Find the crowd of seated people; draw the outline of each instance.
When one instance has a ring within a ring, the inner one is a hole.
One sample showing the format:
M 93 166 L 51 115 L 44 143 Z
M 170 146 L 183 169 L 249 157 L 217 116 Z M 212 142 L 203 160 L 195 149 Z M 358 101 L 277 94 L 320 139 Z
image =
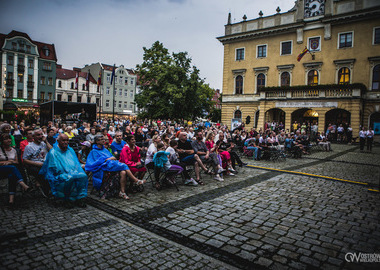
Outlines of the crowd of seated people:
M 28 174 L 33 176 L 36 180 L 35 187 L 47 195 L 46 182 L 52 189 L 55 183 L 48 171 L 55 166 L 50 164 L 41 174 L 41 169 L 44 165 L 49 152 L 53 149 L 52 156 L 47 163 L 52 163 L 55 157 L 63 158 L 75 152 L 76 162 L 68 165 L 77 170 L 77 165 L 83 169 L 87 176 L 91 175 L 93 185 L 97 190 L 102 188 L 104 172 L 113 172 L 117 186 L 118 196 L 123 199 L 129 199 L 129 193 L 136 186 L 144 186 L 147 169 L 154 170 L 157 177 L 157 168 L 168 175 L 168 181 L 174 182 L 176 176 L 182 175 L 186 185 L 203 185 L 204 181 L 201 176 L 201 171 L 212 175 L 216 181 L 224 181 L 224 176 L 234 176 L 237 172 L 236 165 L 242 166 L 246 165 L 240 158 L 240 152 L 245 148 L 252 151 L 254 160 L 261 160 L 268 149 L 276 149 L 280 151 L 291 151 L 303 154 L 310 154 L 310 147 L 313 141 L 327 151 L 331 151 L 331 145 L 327 137 L 323 132 L 312 134 L 313 127 L 293 125 L 296 129 L 291 131 L 283 129 L 283 124 L 267 123 L 266 128 L 257 130 L 254 128 L 248 129 L 243 125 L 231 131 L 225 126 L 208 122 L 192 123 L 184 121 L 176 122 L 170 120 L 142 121 L 138 122 L 118 119 L 114 121 L 105 119 L 91 123 L 83 122 L 69 124 L 49 122 L 47 126 L 38 129 L 35 124 L 27 126 L 24 122 L 3 123 L 0 127 L 1 134 L 9 134 L 10 142 L 10 147 L 14 147 L 17 151 L 20 163 L 24 165 Z M 14 171 L 9 173 L 10 189 L 10 195 L 14 195 L 15 183 L 20 185 L 23 190 L 29 190 L 29 186 L 23 181 L 22 177 Z M 65 186 L 56 185 L 52 195 L 67 201 L 80 200 L 83 207 L 83 193 L 79 196 L 62 195 L 58 189 Z M 162 184 L 156 176 L 154 185 L 158 190 L 162 189 Z M 85 179 L 82 175 L 74 179 Z M 10 203 L 14 201 L 14 196 L 9 199 Z M 194 176 L 188 167 L 193 168 Z M 50 179 L 46 181 L 47 175 Z

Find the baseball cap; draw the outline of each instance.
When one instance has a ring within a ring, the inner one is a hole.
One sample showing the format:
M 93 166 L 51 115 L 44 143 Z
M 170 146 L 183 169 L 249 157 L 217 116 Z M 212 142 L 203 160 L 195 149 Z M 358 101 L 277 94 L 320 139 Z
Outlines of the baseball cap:
M 85 141 L 82 143 L 80 144 L 86 146 L 90 148 L 91 147 L 91 143 L 89 141 Z

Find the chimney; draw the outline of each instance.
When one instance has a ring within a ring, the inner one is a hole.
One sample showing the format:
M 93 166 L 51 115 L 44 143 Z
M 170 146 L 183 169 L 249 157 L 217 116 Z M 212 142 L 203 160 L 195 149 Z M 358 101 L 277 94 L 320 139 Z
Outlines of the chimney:
M 62 69 L 62 65 L 61 64 L 57 64 L 56 67 L 58 69 Z
M 73 71 L 77 72 L 81 72 L 81 69 L 76 67 L 73 67 Z

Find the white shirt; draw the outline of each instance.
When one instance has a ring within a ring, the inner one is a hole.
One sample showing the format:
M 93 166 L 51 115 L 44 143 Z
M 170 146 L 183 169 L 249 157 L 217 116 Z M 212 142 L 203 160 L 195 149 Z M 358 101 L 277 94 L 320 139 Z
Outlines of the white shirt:
M 369 130 L 365 132 L 367 133 L 366 134 L 367 138 L 372 138 L 374 135 L 374 131 L 370 130 L 372 131 Z
M 157 151 L 157 149 L 155 145 L 153 144 L 155 143 L 151 143 L 147 151 L 145 162 L 145 164 L 147 164 L 151 162 L 153 162 L 153 157 L 154 155 Z

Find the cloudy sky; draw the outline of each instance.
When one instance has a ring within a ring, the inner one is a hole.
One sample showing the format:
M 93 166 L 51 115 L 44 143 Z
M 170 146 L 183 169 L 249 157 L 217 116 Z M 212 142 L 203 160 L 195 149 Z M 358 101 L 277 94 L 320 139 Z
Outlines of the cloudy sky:
M 59 64 L 65 68 L 82 67 L 86 64 L 98 62 L 109 64 L 123 65 L 128 68 L 133 68 L 142 61 L 143 47 L 149 48 L 157 40 L 163 43 L 166 48 L 171 52 L 187 51 L 192 60 L 192 64 L 200 68 L 201 75 L 210 86 L 216 89 L 221 89 L 222 85 L 223 53 L 223 45 L 215 38 L 224 35 L 224 26 L 227 21 L 228 13 L 231 12 L 233 22 L 240 22 L 245 13 L 249 19 L 257 18 L 261 9 L 265 16 L 274 14 L 278 5 L 283 13 L 294 7 L 294 0 L 141 0 L 0 0 L 0 33 L 8 34 L 12 30 L 26 32 L 33 40 L 55 44 Z

